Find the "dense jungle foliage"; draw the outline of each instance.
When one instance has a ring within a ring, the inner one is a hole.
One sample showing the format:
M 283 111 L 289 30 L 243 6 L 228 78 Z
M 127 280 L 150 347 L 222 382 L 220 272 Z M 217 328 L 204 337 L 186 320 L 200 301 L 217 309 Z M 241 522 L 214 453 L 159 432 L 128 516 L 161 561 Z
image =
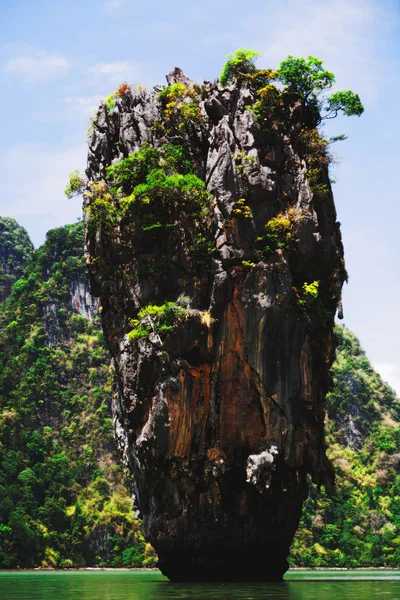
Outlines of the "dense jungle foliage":
M 127 480 L 115 454 L 109 405 L 112 389 L 112 373 L 98 318 L 89 319 L 83 307 L 77 304 L 74 290 L 78 281 L 87 290 L 84 260 L 82 256 L 82 228 L 80 223 L 50 231 L 44 245 L 34 253 L 22 277 L 15 283 L 10 297 L 0 305 L 0 568 L 43 566 L 69 567 L 99 564 L 105 566 L 153 566 L 156 560 L 153 549 L 144 541 L 139 521 L 134 518 Z M 331 497 L 311 485 L 301 524 L 292 546 L 291 563 L 300 566 L 400 566 L 400 459 L 400 401 L 373 369 L 355 336 L 345 327 L 337 327 L 340 346 L 333 370 L 335 386 L 327 399 L 327 429 L 328 453 L 335 466 L 337 481 L 336 492 Z
M 6 217 L 0 217 L 0 301 L 2 301 L 10 294 L 12 286 L 15 282 L 22 274 L 32 255 L 34 248 L 26 230 L 17 223 L 14 219 Z
M 0 307 L 0 568 L 42 566 L 70 567 L 90 565 L 137 566 L 154 564 L 154 553 L 142 536 L 140 522 L 134 518 L 128 486 L 121 467 L 116 460 L 109 404 L 112 374 L 98 318 L 89 320 L 73 291 L 75 282 L 87 289 L 84 259 L 82 255 L 82 225 L 78 223 L 50 231 L 43 246 L 35 252 L 23 276 L 15 283 L 12 294 Z
M 336 361 L 333 366 L 334 388 L 327 398 L 327 415 L 326 424 L 328 455 L 333 462 L 336 475 L 336 491 L 330 498 L 323 489 L 320 493 L 312 485 L 310 496 L 305 503 L 301 524 L 294 541 L 291 553 L 291 563 L 307 567 L 319 566 L 356 567 L 400 566 L 400 402 L 393 390 L 384 383 L 371 365 L 354 334 L 344 327 L 336 327 L 339 344 Z

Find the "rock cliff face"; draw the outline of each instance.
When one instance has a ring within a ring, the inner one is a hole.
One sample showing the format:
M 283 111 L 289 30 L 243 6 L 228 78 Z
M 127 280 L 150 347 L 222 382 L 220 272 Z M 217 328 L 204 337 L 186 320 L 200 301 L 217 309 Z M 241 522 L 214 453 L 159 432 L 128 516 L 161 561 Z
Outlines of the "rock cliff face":
M 336 345 L 333 324 L 345 275 L 342 245 L 322 146 L 300 105 L 283 96 L 255 115 L 256 92 L 243 80 L 224 88 L 206 81 L 200 89 L 177 68 L 167 76 L 168 89 L 124 91 L 112 107 L 100 106 L 89 143 L 87 192 L 85 197 L 86 253 L 93 293 L 100 297 L 103 328 L 115 362 L 118 383 L 113 405 L 117 442 L 134 476 L 137 506 L 143 517 L 146 536 L 159 554 L 161 570 L 173 580 L 280 580 L 287 567 L 287 556 L 307 493 L 307 474 L 317 483 L 332 483 L 332 469 L 324 454 L 324 399 L 331 386 L 329 371 Z M 159 212 L 171 196 L 171 181 L 156 184 L 148 163 L 128 162 L 131 154 L 149 146 L 159 149 L 158 178 L 162 169 L 179 185 L 190 164 L 210 195 L 199 213 L 188 209 L 188 187 L 181 186 L 161 218 Z M 167 145 L 184 150 L 187 161 L 169 170 Z M 131 179 L 106 168 L 119 163 L 131 168 Z

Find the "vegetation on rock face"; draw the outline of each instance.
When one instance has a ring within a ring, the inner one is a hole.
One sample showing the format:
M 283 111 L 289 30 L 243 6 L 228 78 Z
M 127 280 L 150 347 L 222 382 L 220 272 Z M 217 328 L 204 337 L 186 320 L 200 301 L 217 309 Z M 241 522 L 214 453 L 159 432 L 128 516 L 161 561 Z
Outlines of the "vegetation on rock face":
M 277 215 L 265 224 L 265 230 L 263 235 L 257 239 L 260 256 L 264 257 L 278 249 L 283 250 L 287 248 L 291 238 L 292 223 L 291 220 L 284 215 Z
M 31 257 L 34 250 L 33 245 L 25 229 L 22 227 L 12 218 L 2 217 L 0 220 L 0 301 L 2 301 L 10 294 L 12 286 L 15 282 L 22 274 Z
M 323 61 L 311 56 L 306 59 L 289 56 L 286 60 L 282 61 L 278 71 L 280 81 L 285 85 L 285 91 L 298 97 L 302 101 L 303 106 L 318 112 L 317 122 L 336 117 L 340 111 L 347 116 L 360 116 L 364 111 L 359 96 L 350 90 L 336 92 L 328 97 L 327 93 L 335 83 L 334 73 L 324 70 Z
M 206 190 L 204 182 L 194 174 L 192 164 L 181 146 L 167 143 L 159 150 L 145 143 L 141 148 L 117 164 L 107 168 L 108 185 L 95 181 L 89 194 L 90 198 L 89 211 L 92 217 L 96 203 L 100 199 L 110 207 L 108 211 L 114 210 L 115 225 L 121 219 L 125 218 L 126 224 L 135 227 L 135 233 L 140 234 L 155 229 L 169 228 L 177 225 L 178 214 L 180 219 L 187 218 L 195 228 L 201 228 L 201 220 L 210 202 L 210 197 Z M 193 222 L 197 218 L 199 222 Z
M 330 194 L 329 178 L 322 174 L 333 161 L 328 147 L 333 142 L 345 139 L 344 134 L 327 139 L 318 127 L 328 119 L 332 119 L 340 113 L 346 116 L 359 116 L 365 111 L 358 95 L 350 90 L 330 92 L 335 83 L 335 75 L 325 69 L 322 61 L 316 57 L 298 58 L 289 55 L 275 71 L 271 69 L 261 70 L 254 65 L 259 53 L 246 49 L 240 49 L 230 54 L 220 76 L 220 84 L 225 87 L 236 80 L 249 89 L 253 97 L 246 108 L 252 111 L 262 129 L 266 143 L 274 144 L 280 135 L 285 135 L 288 142 L 286 150 L 294 149 L 306 162 L 308 183 L 312 192 L 322 198 Z M 286 240 L 274 238 L 271 232 L 263 232 L 258 239 L 258 253 L 264 258 L 273 251 L 289 247 Z M 237 167 L 243 169 L 243 157 Z
M 228 55 L 228 60 L 224 66 L 220 78 L 221 85 L 226 86 L 235 79 L 242 79 L 257 88 L 258 100 L 255 107 L 256 116 L 262 116 L 263 109 L 267 108 L 271 109 L 273 105 L 284 101 L 284 97 L 288 95 L 299 99 L 303 107 L 312 118 L 315 127 L 324 120 L 336 117 L 340 112 L 347 116 L 359 116 L 365 111 L 358 95 L 349 90 L 335 92 L 329 96 L 328 91 L 335 85 L 335 77 L 333 73 L 324 69 L 323 61 L 315 57 L 310 56 L 306 59 L 289 56 L 281 63 L 277 71 L 261 71 L 256 68 L 254 63 L 261 53 L 245 49 L 240 49 Z M 275 79 L 283 85 L 282 92 L 269 82 Z
M 69 182 L 66 186 L 65 191 L 66 196 L 70 199 L 74 197 L 82 194 L 87 183 L 85 177 L 77 170 L 70 174 Z
M 163 129 L 169 134 L 180 133 L 188 129 L 192 125 L 200 125 L 203 120 L 200 104 L 199 86 L 192 88 L 181 83 L 176 83 L 165 88 L 159 93 L 159 97 L 163 103 L 163 118 L 162 122 L 157 124 L 156 128 Z
M 112 115 L 115 105 L 115 101 L 119 98 L 123 98 L 126 96 L 131 94 L 131 89 L 129 85 L 124 81 L 115 92 L 107 96 L 105 100 L 105 104 L 108 114 Z
M 184 147 L 177 143 L 162 144 L 158 149 L 144 142 L 140 149 L 123 159 L 118 163 L 107 168 L 107 181 L 89 182 L 88 203 L 85 210 L 88 216 L 88 228 L 90 232 L 100 231 L 103 240 L 107 238 L 118 245 L 121 231 L 133 240 L 129 247 L 129 255 L 126 247 L 121 249 L 121 261 L 116 268 L 124 269 L 133 266 L 135 270 L 134 276 L 145 276 L 151 273 L 153 277 L 166 278 L 171 282 L 182 273 L 183 265 L 191 261 L 196 270 L 210 260 L 213 249 L 209 220 L 209 209 L 212 199 L 203 180 L 198 177 L 193 162 Z
M 400 401 L 374 370 L 361 348 L 356 337 L 346 327 L 336 327 L 340 343 L 333 368 L 334 388 L 327 398 L 327 433 L 328 455 L 333 462 L 336 474 L 336 492 L 329 497 L 323 489 L 320 493 L 312 486 L 310 496 L 304 505 L 302 520 L 291 550 L 291 564 L 308 567 L 360 567 L 379 566 L 396 567 L 400 565 Z
M 82 224 L 77 224 L 49 231 L 44 245 L 36 251 L 23 276 L 14 285 L 13 293 L 0 307 L 0 568 L 43 566 L 66 567 L 92 565 L 137 566 L 154 564 L 154 557 L 143 537 L 140 523 L 134 517 L 123 471 L 116 461 L 110 411 L 112 375 L 109 354 L 105 347 L 98 317 L 90 320 L 84 301 L 87 291 L 86 270 L 82 254 Z
M 223 68 L 220 77 L 221 85 L 225 86 L 232 82 L 236 78 L 238 78 L 244 75 L 253 74 L 256 72 L 255 61 L 261 54 L 258 52 L 246 49 L 239 49 L 234 52 L 227 55 L 228 59 Z
M 138 318 L 130 322 L 135 329 L 128 333 L 128 340 L 133 341 L 138 339 L 147 338 L 151 333 L 164 334 L 171 331 L 177 321 L 185 317 L 187 313 L 187 309 L 175 302 L 167 302 L 160 306 L 150 304 L 138 311 Z
M 203 181 L 194 174 L 192 165 L 181 146 L 171 144 L 163 146 L 159 151 L 147 144 L 144 144 L 139 151 L 114 166 L 108 168 L 107 172 L 111 188 L 119 203 L 119 215 L 125 222 L 127 226 L 133 227 L 136 236 L 140 236 L 141 242 L 136 244 L 138 251 L 143 252 L 153 243 L 153 230 L 160 230 L 157 235 L 171 228 L 177 229 L 180 225 L 180 236 L 186 239 L 189 249 L 194 252 L 203 250 L 202 243 L 207 231 L 203 224 L 210 198 Z M 149 237 L 146 232 L 152 233 Z

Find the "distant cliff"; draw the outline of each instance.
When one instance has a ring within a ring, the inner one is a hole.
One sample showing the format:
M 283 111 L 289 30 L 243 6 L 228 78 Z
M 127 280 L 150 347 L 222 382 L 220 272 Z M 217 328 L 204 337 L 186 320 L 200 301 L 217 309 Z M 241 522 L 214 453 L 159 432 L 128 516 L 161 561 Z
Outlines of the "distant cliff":
M 0 302 L 4 300 L 10 294 L 12 286 L 15 282 L 22 274 L 29 261 L 32 256 L 34 248 L 27 231 L 12 218 L 0 217 Z
M 319 494 L 312 486 L 310 496 L 305 503 L 301 523 L 291 550 L 291 563 L 307 567 L 319 566 L 338 567 L 400 567 L 400 401 L 392 389 L 382 381 L 379 375 L 373 368 L 353 333 L 346 328 L 338 327 L 336 331 L 339 339 L 337 357 L 333 365 L 334 388 L 327 397 L 327 432 L 328 454 L 334 465 L 336 476 L 336 486 L 334 494 L 329 496 L 322 490 Z
M 126 85 L 99 107 L 90 137 L 85 202 L 86 258 L 94 294 L 100 297 L 102 325 L 116 365 L 118 393 L 113 402 L 117 441 L 134 477 L 136 501 L 143 517 L 146 535 L 159 554 L 161 570 L 172 579 L 280 579 L 287 567 L 286 559 L 307 493 L 307 474 L 317 482 L 332 485 L 332 468 L 325 454 L 324 427 L 324 397 L 331 388 L 330 368 L 336 345 L 333 326 L 345 273 L 341 238 L 328 176 L 326 151 L 310 112 L 291 96 L 268 84 L 269 72 L 262 72 L 263 88 L 253 79 L 237 79 L 225 88 L 209 81 L 198 87 L 177 68 L 167 76 L 168 87 L 132 92 Z
M 143 538 L 140 524 L 131 510 L 131 495 L 128 491 L 122 467 L 117 465 L 110 411 L 112 377 L 109 354 L 104 343 L 97 312 L 97 301 L 90 295 L 83 253 L 82 224 L 74 224 L 49 231 L 44 244 L 34 252 L 22 276 L 14 284 L 13 291 L 0 307 L 0 568 L 92 566 L 98 564 L 106 566 L 140 566 L 154 563 L 153 552 Z M 7 247 L 10 255 L 15 256 L 19 250 L 13 246 L 14 241 Z M 12 220 L 12 234 L 19 227 Z

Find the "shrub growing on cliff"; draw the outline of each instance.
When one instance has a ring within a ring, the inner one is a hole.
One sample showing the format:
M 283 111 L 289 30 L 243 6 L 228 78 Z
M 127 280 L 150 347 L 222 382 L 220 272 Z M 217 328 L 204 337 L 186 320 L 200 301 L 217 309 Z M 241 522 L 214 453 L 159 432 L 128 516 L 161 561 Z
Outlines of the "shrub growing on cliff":
M 129 85 L 124 81 L 115 92 L 111 94 L 106 97 L 105 102 L 106 109 L 109 115 L 113 114 L 114 107 L 115 109 L 116 100 L 123 97 L 129 93 L 131 93 L 131 89 Z
M 303 283 L 301 290 L 294 289 L 295 294 L 297 299 L 297 303 L 300 309 L 307 312 L 309 308 L 316 304 L 319 297 L 319 281 L 312 281 L 314 282 L 306 283 L 308 282 Z
M 246 74 L 252 74 L 256 72 L 255 61 L 261 54 L 258 52 L 252 50 L 241 48 L 232 53 L 227 54 L 228 59 L 224 66 L 220 75 L 220 82 L 222 86 L 225 86 L 232 82 L 234 79 Z
M 107 167 L 107 178 L 111 184 L 115 188 L 121 187 L 123 191 L 131 193 L 135 186 L 145 183 L 150 173 L 154 170 L 163 169 L 167 175 L 171 175 L 175 173 L 186 174 L 193 173 L 193 166 L 188 157 L 183 147 L 176 144 L 165 144 L 161 148 L 157 149 L 146 142 L 138 150 L 114 165 Z
M 69 181 L 65 189 L 65 195 L 70 199 L 74 197 L 82 194 L 86 184 L 86 180 L 85 176 L 81 174 L 78 169 L 70 174 Z
M 208 206 L 210 198 L 203 181 L 193 174 L 189 173 L 185 175 L 178 173 L 168 175 L 163 168 L 155 168 L 150 171 L 145 182 L 135 186 L 130 195 L 122 198 L 120 203 L 123 214 L 135 218 L 138 227 L 143 231 L 148 231 L 155 228 L 168 227 L 173 227 L 179 215 L 194 219 L 201 217 L 204 209 Z
M 306 59 L 289 56 L 281 63 L 278 71 L 256 69 L 254 62 L 261 54 L 252 50 L 240 49 L 228 56 L 228 60 L 224 66 L 220 78 L 221 85 L 227 85 L 238 78 L 247 80 L 248 84 L 256 91 L 257 97 L 253 110 L 258 118 L 263 117 L 267 114 L 272 114 L 282 102 L 282 94 L 297 97 L 313 118 L 315 127 L 324 120 L 336 117 L 340 112 L 347 116 L 359 116 L 365 111 L 358 95 L 350 90 L 336 92 L 329 96 L 328 92 L 335 83 L 335 77 L 333 73 L 324 69 L 323 61 L 315 57 L 310 56 Z M 283 91 L 270 82 L 275 79 L 279 80 L 283 85 Z
M 127 157 L 123 159 L 117 164 L 107 167 L 107 179 L 116 187 L 122 186 L 126 190 L 130 190 L 136 185 L 144 182 L 147 176 L 151 170 L 158 167 L 160 160 L 160 151 L 145 142 L 138 151 L 131 154 Z
M 181 132 L 192 125 L 201 124 L 203 120 L 200 104 L 199 88 L 196 86 L 197 90 L 193 87 L 187 86 L 181 83 L 176 83 L 165 88 L 159 93 L 159 97 L 163 104 L 163 121 L 157 125 L 170 134 Z
M 249 219 L 253 217 L 253 216 L 252 212 L 250 208 L 247 204 L 245 199 L 241 197 L 235 204 L 232 211 L 232 215 L 236 217 L 236 218 Z
M 278 249 L 283 250 L 287 249 L 291 238 L 292 223 L 289 218 L 282 214 L 279 214 L 270 220 L 265 226 L 265 232 L 257 240 L 258 251 L 259 251 L 261 257 L 264 258 Z
M 108 167 L 107 176 L 112 191 L 119 207 L 119 216 L 127 222 L 134 230 L 135 236 L 141 236 L 140 251 L 154 245 L 154 235 L 142 235 L 155 230 L 170 231 L 172 236 L 179 237 L 180 243 L 185 243 L 189 253 L 195 252 L 208 253 L 208 245 L 209 231 L 205 224 L 205 219 L 211 199 L 204 182 L 193 172 L 194 168 L 183 147 L 175 144 L 166 144 L 157 150 L 145 142 L 139 150 L 115 165 Z
M 340 111 L 347 116 L 359 116 L 365 111 L 358 95 L 349 90 L 337 92 L 328 97 L 327 93 L 335 83 L 334 73 L 324 70 L 323 61 L 310 55 L 307 59 L 288 56 L 288 58 L 281 62 L 278 72 L 280 81 L 284 84 L 286 92 L 297 96 L 305 107 L 314 111 L 317 124 L 326 119 L 335 118 Z
M 188 310 L 177 303 L 173 302 L 166 302 L 160 306 L 150 304 L 139 310 L 137 319 L 131 321 L 131 325 L 135 328 L 127 334 L 130 341 L 147 338 L 151 332 L 162 334 L 167 333 L 172 330 L 174 326 L 178 321 L 186 316 Z

